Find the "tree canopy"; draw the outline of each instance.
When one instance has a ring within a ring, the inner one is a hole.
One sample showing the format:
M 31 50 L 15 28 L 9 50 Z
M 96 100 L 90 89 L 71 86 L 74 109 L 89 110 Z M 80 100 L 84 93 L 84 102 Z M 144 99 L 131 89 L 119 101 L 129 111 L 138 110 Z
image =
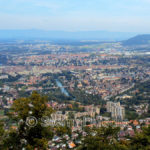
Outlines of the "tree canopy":
M 46 116 L 50 116 L 53 111 L 52 108 L 48 107 L 47 103 L 48 99 L 44 96 L 39 95 L 37 92 L 33 92 L 31 96 L 27 98 L 21 98 L 14 101 L 10 117 L 14 120 L 14 124 L 16 121 L 17 125 L 17 129 L 9 130 L 4 140 L 4 147 L 6 147 L 10 149 L 21 150 L 19 149 L 25 148 L 30 150 L 31 149 L 37 148 L 43 150 L 47 148 L 48 140 L 49 140 L 53 137 L 53 133 L 51 128 L 50 126 L 46 127 L 41 124 L 45 121 L 41 119 Z

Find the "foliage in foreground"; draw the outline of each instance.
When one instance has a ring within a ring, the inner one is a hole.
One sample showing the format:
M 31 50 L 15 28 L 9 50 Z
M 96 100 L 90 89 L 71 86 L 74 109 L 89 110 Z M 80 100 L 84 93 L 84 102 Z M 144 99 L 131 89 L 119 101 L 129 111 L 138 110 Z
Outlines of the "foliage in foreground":
M 48 102 L 47 98 L 39 95 L 37 92 L 33 92 L 33 93 L 30 97 L 26 98 L 22 98 L 15 100 L 13 105 L 12 107 L 11 114 L 9 114 L 10 119 L 12 119 L 14 123 L 19 123 L 17 131 L 16 129 L 9 129 L 5 135 L 3 142 L 3 147 L 6 148 L 15 150 L 19 150 L 23 148 L 24 147 L 30 150 L 34 149 L 35 147 L 42 150 L 47 149 L 48 144 L 48 140 L 52 138 L 53 136 L 52 130 L 50 126 L 46 127 L 42 126 L 42 122 L 41 118 L 45 116 L 50 116 L 53 111 L 50 107 L 47 106 L 47 102 Z M 31 126 L 26 122 L 28 117 L 29 117 L 33 116 L 37 119 L 37 123 L 36 126 L 32 127 L 32 122 L 34 126 L 34 121 L 29 123 L 31 123 Z
M 59 127 L 54 134 L 54 129 L 50 126 L 46 127 L 41 124 L 40 119 L 44 116 L 50 116 L 53 111 L 52 108 L 48 107 L 47 103 L 48 101 L 46 97 L 41 96 L 37 93 L 33 91 L 33 94 L 27 98 L 21 98 L 15 101 L 12 107 L 11 114 L 9 115 L 9 119 L 13 120 L 14 124 L 16 122 L 20 122 L 18 125 L 18 130 L 10 128 L 9 130 L 5 131 L 4 128 L 4 123 L 0 122 L 0 149 L 7 150 L 20 150 L 24 147 L 27 150 L 33 150 L 38 147 L 38 150 L 47 150 L 48 146 L 48 141 L 52 139 L 55 133 L 59 136 L 63 136 L 65 134 L 71 135 L 71 130 L 66 128 L 66 129 Z M 142 131 L 143 132 L 138 133 L 133 137 L 128 137 L 128 140 L 124 139 L 125 140 L 119 140 L 118 138 L 118 134 L 120 130 L 118 127 L 108 126 L 109 127 L 91 128 L 86 128 L 84 129 L 87 134 L 87 136 L 83 137 L 85 138 L 81 137 L 82 140 L 82 144 L 78 145 L 77 149 L 80 150 L 149 150 L 150 148 L 150 126 L 148 127 L 144 127 Z M 38 120 L 37 125 L 33 127 L 27 125 L 26 121 L 27 120 L 25 119 L 30 116 L 34 116 L 39 119 Z
M 78 150 L 150 150 L 150 126 L 148 127 L 144 127 L 141 133 L 136 133 L 134 137 L 128 137 L 128 141 L 127 139 L 122 139 L 121 141 L 118 137 L 118 134 L 120 130 L 118 127 L 109 126 L 107 127 L 96 128 L 94 129 L 88 130 L 88 134 L 83 141 L 82 147 L 81 145 Z

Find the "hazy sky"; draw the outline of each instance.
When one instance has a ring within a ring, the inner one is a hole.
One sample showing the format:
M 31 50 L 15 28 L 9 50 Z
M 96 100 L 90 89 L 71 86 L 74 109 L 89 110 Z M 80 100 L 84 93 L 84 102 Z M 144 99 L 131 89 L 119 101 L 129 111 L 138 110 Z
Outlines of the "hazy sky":
M 0 0 L 0 29 L 34 29 L 57 30 L 67 30 L 71 31 L 88 30 L 99 30 L 118 31 L 137 32 L 150 33 L 150 0 Z

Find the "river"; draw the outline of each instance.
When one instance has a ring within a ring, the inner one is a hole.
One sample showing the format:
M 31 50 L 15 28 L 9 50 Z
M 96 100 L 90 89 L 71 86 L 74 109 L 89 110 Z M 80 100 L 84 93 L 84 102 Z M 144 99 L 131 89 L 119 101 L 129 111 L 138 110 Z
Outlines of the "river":
M 61 82 L 57 79 L 56 78 L 56 83 L 59 88 L 60 88 L 62 93 L 67 96 L 69 96 L 69 95 L 68 91 L 64 88 Z

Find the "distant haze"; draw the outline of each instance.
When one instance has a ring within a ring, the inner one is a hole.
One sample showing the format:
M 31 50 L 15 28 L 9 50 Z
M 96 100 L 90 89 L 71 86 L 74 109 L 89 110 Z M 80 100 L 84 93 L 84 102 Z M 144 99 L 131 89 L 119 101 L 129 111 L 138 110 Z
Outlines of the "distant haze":
M 58 31 L 53 31 L 35 30 L 0 30 L 0 39 L 42 39 L 60 39 L 77 40 L 91 40 L 108 41 L 116 41 L 125 40 L 130 38 L 136 35 L 136 33 L 132 33 L 118 32 L 98 31 L 80 31 L 76 32 Z
M 63 31 L 103 31 L 124 32 L 137 32 L 141 34 L 145 34 L 150 33 L 150 0 L 0 0 L 0 29 L 36 29 L 40 30 Z

